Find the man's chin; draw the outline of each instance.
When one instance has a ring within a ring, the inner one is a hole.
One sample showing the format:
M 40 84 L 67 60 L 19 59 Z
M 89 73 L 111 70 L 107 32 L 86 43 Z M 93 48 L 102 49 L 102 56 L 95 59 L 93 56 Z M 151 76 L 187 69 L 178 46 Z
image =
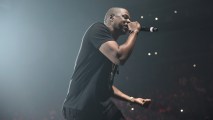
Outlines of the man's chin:
M 123 34 L 128 34 L 129 32 L 129 30 L 127 29 L 123 29 Z

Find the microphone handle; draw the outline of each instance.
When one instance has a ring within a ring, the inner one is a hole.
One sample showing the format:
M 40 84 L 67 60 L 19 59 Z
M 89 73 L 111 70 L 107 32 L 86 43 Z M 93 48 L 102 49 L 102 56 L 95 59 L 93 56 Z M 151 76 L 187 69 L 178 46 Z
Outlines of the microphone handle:
M 153 32 L 157 32 L 158 30 L 158 28 L 152 27 L 146 27 L 142 26 L 142 29 L 141 27 L 140 31 Z

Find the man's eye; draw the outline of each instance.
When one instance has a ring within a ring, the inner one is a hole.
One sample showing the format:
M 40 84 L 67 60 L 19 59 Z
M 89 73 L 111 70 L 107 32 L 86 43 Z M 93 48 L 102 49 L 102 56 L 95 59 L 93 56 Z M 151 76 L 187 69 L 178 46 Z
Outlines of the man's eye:
M 125 19 L 129 19 L 129 17 L 125 15 L 123 15 L 124 20 Z

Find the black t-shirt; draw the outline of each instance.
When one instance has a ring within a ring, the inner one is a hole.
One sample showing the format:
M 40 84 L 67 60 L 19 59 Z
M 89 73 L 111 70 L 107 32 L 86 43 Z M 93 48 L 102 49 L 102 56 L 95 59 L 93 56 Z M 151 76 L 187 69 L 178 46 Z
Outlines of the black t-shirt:
M 82 111 L 83 110 L 92 110 L 104 107 L 104 101 L 106 101 L 109 99 L 113 92 L 112 87 L 112 82 L 110 82 L 110 74 L 112 70 L 112 65 L 113 65 L 111 61 L 99 51 L 99 47 L 104 43 L 110 40 L 114 40 L 108 28 L 102 23 L 98 22 L 90 26 L 83 37 L 81 45 L 75 65 L 74 72 L 72 76 L 70 84 L 69 89 L 64 105 L 64 107 Z

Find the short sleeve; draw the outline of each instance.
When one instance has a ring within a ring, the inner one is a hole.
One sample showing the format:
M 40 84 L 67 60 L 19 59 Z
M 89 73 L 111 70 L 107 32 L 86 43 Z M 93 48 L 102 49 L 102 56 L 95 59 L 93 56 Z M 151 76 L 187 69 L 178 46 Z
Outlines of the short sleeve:
M 95 48 L 99 49 L 100 46 L 104 43 L 111 40 L 114 40 L 112 36 L 112 35 L 107 27 L 102 23 L 97 23 L 93 24 L 88 30 L 88 32 L 87 36 L 89 40 L 89 41 Z

